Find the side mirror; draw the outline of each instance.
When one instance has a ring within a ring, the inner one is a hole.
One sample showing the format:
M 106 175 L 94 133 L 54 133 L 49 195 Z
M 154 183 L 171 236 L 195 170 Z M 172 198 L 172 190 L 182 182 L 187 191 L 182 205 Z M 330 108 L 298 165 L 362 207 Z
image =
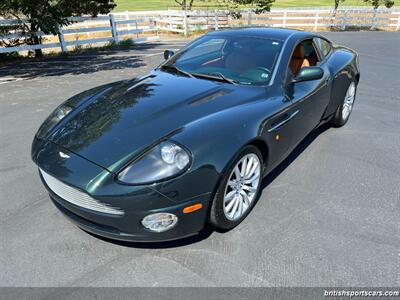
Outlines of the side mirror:
M 164 53 L 164 59 L 167 60 L 174 55 L 174 52 L 170 50 L 165 50 Z
M 317 67 L 313 66 L 315 67 L 305 67 L 301 69 L 292 81 L 292 83 L 321 79 L 323 77 L 324 73 L 323 69 L 319 67 Z

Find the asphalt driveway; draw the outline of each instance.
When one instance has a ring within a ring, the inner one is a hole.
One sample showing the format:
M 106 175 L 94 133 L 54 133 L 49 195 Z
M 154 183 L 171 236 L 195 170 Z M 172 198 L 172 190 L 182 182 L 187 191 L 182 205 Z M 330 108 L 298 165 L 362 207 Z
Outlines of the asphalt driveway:
M 323 127 L 310 135 L 279 168 L 263 181 L 264 189 L 257 206 L 242 224 L 227 233 L 216 232 L 208 228 L 198 236 L 175 242 L 160 244 L 141 244 L 115 243 L 95 237 L 77 228 L 61 215 L 50 201 L 39 179 L 37 169 L 30 159 L 30 146 L 34 133 L 47 115 L 65 99 L 79 92 L 101 84 L 144 74 L 162 61 L 163 49 L 179 49 L 185 42 L 161 43 L 138 47 L 132 50 L 111 51 L 79 56 L 74 59 L 61 57 L 48 60 L 31 61 L 0 68 L 0 286 L 396 286 L 400 285 L 399 271 L 400 261 L 400 89 L 400 33 L 374 32 L 326 33 L 331 40 L 355 49 L 360 52 L 361 79 L 354 111 L 347 125 L 339 129 Z

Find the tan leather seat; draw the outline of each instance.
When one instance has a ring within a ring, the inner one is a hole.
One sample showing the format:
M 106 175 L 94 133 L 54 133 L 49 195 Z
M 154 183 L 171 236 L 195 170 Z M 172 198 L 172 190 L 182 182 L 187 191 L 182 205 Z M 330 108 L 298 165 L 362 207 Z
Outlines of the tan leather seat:
M 305 58 L 305 53 L 303 44 L 299 44 L 295 49 L 292 56 L 289 66 L 293 74 L 296 75 L 299 71 L 301 68 L 305 67 L 310 66 L 309 60 Z

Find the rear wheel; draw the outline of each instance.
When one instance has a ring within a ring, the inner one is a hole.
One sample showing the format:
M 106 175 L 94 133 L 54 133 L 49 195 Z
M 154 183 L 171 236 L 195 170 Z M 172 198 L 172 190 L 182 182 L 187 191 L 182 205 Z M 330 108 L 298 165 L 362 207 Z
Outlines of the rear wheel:
M 357 86 L 356 81 L 352 80 L 347 90 L 344 98 L 342 102 L 339 106 L 334 116 L 330 121 L 331 125 L 335 126 L 336 127 L 340 127 L 346 124 L 349 118 L 352 111 L 355 99 L 356 93 L 356 88 Z
M 263 162 L 261 152 L 254 146 L 250 145 L 245 147 L 231 164 L 225 175 L 224 175 L 213 200 L 209 216 L 209 222 L 215 226 L 222 229 L 230 229 L 237 225 L 248 215 L 255 203 L 259 193 L 262 176 L 263 166 Z

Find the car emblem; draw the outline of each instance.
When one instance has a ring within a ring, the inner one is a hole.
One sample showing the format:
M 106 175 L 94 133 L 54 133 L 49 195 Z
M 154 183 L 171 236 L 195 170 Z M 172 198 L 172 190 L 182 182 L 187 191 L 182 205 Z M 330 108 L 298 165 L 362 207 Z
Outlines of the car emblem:
M 60 157 L 66 159 L 66 158 L 70 158 L 70 156 L 66 154 L 65 153 L 60 151 L 59 154 Z

